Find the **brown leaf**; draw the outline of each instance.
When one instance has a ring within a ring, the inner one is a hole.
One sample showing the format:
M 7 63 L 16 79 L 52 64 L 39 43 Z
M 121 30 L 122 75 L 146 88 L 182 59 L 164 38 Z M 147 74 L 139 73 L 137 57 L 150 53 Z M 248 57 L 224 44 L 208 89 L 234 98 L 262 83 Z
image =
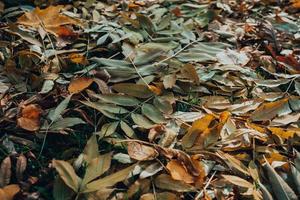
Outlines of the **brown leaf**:
M 31 12 L 26 12 L 25 14 L 18 18 L 18 23 L 23 25 L 30 26 L 36 28 L 43 26 L 49 32 L 57 36 L 58 36 L 59 31 L 61 26 L 70 24 L 75 25 L 81 25 L 80 21 L 75 19 L 73 19 L 60 13 L 64 6 L 60 5 L 58 6 L 50 6 L 45 9 L 36 8 Z
M 196 83 L 197 84 L 201 83 L 200 82 L 200 81 L 199 77 L 195 68 L 192 64 L 187 64 L 183 66 L 181 70 L 182 75 L 189 80 L 190 80 Z
M 282 109 L 284 105 L 288 103 L 288 99 L 282 99 L 284 100 L 274 101 L 276 102 L 265 103 L 260 106 L 252 113 L 251 118 L 254 121 L 263 121 L 270 120 L 277 116 L 278 112 Z
M 182 181 L 186 183 L 194 183 L 194 179 L 193 176 L 188 173 L 187 170 L 179 161 L 175 160 L 170 160 L 172 161 L 169 161 L 166 167 L 169 171 L 171 175 L 174 180 L 178 180 Z
M 18 126 L 19 126 L 24 129 L 30 131 L 37 131 L 40 127 L 40 116 L 42 112 L 42 110 L 39 105 L 35 104 L 30 104 L 23 107 L 21 111 L 21 117 L 17 119 Z
M 70 85 L 69 83 L 68 91 L 71 93 L 75 93 L 75 94 L 80 92 L 86 89 L 87 88 L 93 83 L 93 79 L 88 77 L 80 77 L 78 78 L 77 78 L 71 81 Z
M 128 145 L 128 153 L 131 158 L 142 161 L 143 160 L 152 160 L 158 156 L 158 152 L 153 148 L 139 143 L 137 142 L 129 142 Z
M 3 187 L 7 185 L 8 184 L 9 184 L 11 177 L 11 160 L 9 156 L 5 158 L 2 162 L 0 168 L 0 187 Z
M 17 158 L 16 169 L 16 176 L 19 181 L 21 181 L 23 178 L 23 174 L 26 169 L 27 165 L 27 161 L 26 157 L 22 154 Z

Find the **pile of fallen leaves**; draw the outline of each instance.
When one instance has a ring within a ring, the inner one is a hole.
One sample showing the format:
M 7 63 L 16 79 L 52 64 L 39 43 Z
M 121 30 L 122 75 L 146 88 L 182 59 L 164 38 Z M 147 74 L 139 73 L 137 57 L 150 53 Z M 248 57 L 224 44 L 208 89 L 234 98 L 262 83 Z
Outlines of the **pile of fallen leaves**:
M 139 199 L 143 200 L 214 199 L 297 200 L 300 192 L 300 0 L 286 1 L 266 0 L 262 1 L 198 0 L 112 0 L 60 1 L 0 1 L 0 200 L 25 200 L 45 199 L 66 200 Z

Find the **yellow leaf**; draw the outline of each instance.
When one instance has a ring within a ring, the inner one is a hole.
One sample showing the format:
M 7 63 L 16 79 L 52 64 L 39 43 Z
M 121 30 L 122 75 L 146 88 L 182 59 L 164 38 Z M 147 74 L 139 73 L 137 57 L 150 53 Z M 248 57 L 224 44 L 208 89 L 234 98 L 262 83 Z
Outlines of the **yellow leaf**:
M 69 56 L 69 60 L 70 58 L 71 62 L 78 64 L 80 64 L 84 65 L 88 64 L 88 61 L 85 56 L 81 54 L 74 53 L 70 55 Z
M 296 132 L 295 130 L 283 129 L 284 128 L 272 127 L 267 128 L 272 132 L 272 134 L 276 135 L 284 139 L 288 139 L 294 137 L 294 136 Z
M 93 82 L 93 79 L 91 78 L 85 77 L 82 77 L 72 80 L 68 88 L 68 91 L 71 93 L 75 93 L 75 94 L 80 92 L 84 90 L 90 86 Z

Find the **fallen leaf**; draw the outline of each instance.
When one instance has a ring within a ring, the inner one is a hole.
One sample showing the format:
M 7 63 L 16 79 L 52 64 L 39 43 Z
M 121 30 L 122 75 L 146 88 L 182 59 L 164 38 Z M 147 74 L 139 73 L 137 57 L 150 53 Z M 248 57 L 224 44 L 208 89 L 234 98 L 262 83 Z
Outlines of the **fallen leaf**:
M 129 142 L 128 145 L 128 153 L 130 157 L 136 160 L 141 160 L 139 161 L 146 160 L 151 160 L 155 159 L 158 155 L 158 153 L 154 148 L 141 144 L 137 142 Z
M 74 93 L 75 94 L 80 92 L 86 89 L 87 88 L 93 83 L 93 79 L 88 77 L 79 77 L 81 78 L 77 78 L 71 81 L 71 83 L 69 85 L 68 90 L 70 93 Z
M 175 160 L 170 160 L 172 161 L 169 161 L 166 167 L 169 171 L 171 175 L 174 180 L 178 180 L 182 181 L 186 183 L 194 183 L 194 179 L 192 175 L 189 174 L 184 166 L 179 161 Z
M 282 99 L 284 100 L 274 101 L 276 102 L 265 103 L 258 107 L 252 114 L 250 118 L 254 121 L 263 121 L 270 120 L 277 116 L 279 112 L 280 111 L 281 111 L 284 106 L 284 105 L 288 103 L 288 99 Z
M 30 26 L 35 28 L 39 28 L 40 26 L 44 27 L 47 31 L 57 36 L 58 36 L 61 26 L 66 25 L 72 24 L 73 25 L 81 25 L 81 23 L 79 20 L 71 18 L 60 13 L 64 6 L 60 5 L 58 6 L 50 6 L 44 9 L 36 8 L 31 12 L 26 12 L 25 14 L 18 18 L 18 23 L 23 25 Z
M 18 126 L 19 126 L 24 129 L 30 131 L 37 131 L 40 127 L 40 117 L 42 113 L 42 110 L 39 105 L 35 104 L 28 104 L 30 105 L 26 105 L 21 108 L 21 112 L 20 116 L 17 120 Z
M 11 170 L 12 166 L 10 157 L 9 156 L 5 158 L 2 162 L 0 168 L 0 187 L 3 187 L 9 184 L 11 177 Z
M 268 128 L 272 133 L 273 134 L 278 136 L 284 139 L 286 139 L 293 138 L 294 136 L 297 132 L 300 133 L 300 130 L 287 129 L 276 127 L 268 127 Z
M 55 168 L 66 185 L 70 187 L 73 191 L 77 192 L 79 191 L 81 179 L 77 176 L 73 168 L 68 162 L 60 160 L 53 160 L 52 163 L 54 168 Z
M 86 65 L 88 64 L 88 60 L 87 60 L 86 56 L 85 56 L 81 54 L 74 53 L 72 54 L 71 55 L 70 53 L 69 58 L 71 61 L 72 62 L 77 64 Z

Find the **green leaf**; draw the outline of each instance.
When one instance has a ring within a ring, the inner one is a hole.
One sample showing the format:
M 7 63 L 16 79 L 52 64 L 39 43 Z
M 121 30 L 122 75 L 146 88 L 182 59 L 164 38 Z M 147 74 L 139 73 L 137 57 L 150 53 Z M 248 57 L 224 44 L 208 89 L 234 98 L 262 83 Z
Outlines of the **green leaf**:
M 86 185 L 86 189 L 83 192 L 83 193 L 96 191 L 102 188 L 105 188 L 110 187 L 123 180 L 126 179 L 129 174 L 134 168 L 137 165 L 133 165 L 126 168 L 116 172 L 110 175 L 100 179 L 92 182 Z
M 128 110 L 122 107 L 118 106 L 114 104 L 104 103 L 98 102 L 82 101 L 80 102 L 83 103 L 85 105 L 95 109 L 101 112 L 101 113 L 105 113 L 107 112 L 117 114 L 124 114 L 129 112 Z
M 150 104 L 145 103 L 144 105 L 143 103 L 142 110 L 142 114 L 149 118 L 151 120 L 156 123 L 164 123 L 166 121 L 163 115 L 157 108 Z
M 85 147 L 83 152 L 85 161 L 88 163 L 94 159 L 98 157 L 99 157 L 99 152 L 98 148 L 97 137 L 96 135 L 92 135 L 87 142 L 86 146 Z
M 56 121 L 51 125 L 50 130 L 57 131 L 62 130 L 66 128 L 67 128 L 80 124 L 85 124 L 86 122 L 79 118 L 67 117 L 68 118 L 64 118 L 58 121 Z
M 54 182 L 53 191 L 53 196 L 55 200 L 71 200 L 72 196 L 76 195 L 75 194 L 73 190 L 66 185 L 60 177 L 57 177 Z
M 57 171 L 59 173 L 60 177 L 64 182 L 66 185 L 70 187 L 73 191 L 78 192 L 79 190 L 81 180 L 76 174 L 73 168 L 68 162 L 60 160 L 53 160 L 52 163 L 54 167 Z
M 294 182 L 297 188 L 298 193 L 300 193 L 300 173 L 295 166 L 291 165 L 291 170 L 293 177 Z
M 111 103 L 118 105 L 127 106 L 135 106 L 139 104 L 140 102 L 140 101 L 133 97 L 128 96 L 124 95 L 116 94 L 103 94 L 101 95 L 94 95 L 94 97 L 101 99 L 101 100 L 106 102 Z
M 100 132 L 95 133 L 100 136 L 100 138 L 106 137 L 111 135 L 115 132 L 117 127 L 119 123 L 120 122 L 114 122 L 110 123 L 107 123 L 103 125 L 100 131 Z
M 111 153 L 106 153 L 108 154 L 101 155 L 96 158 L 95 158 L 88 164 L 85 175 L 82 182 L 82 185 L 84 185 L 88 183 L 96 178 L 100 176 L 104 173 L 110 168 L 111 162 L 111 157 L 112 157 Z
M 139 126 L 140 127 L 148 129 L 152 128 L 155 125 L 145 117 L 142 115 L 134 113 L 133 114 L 132 112 L 131 117 L 135 124 Z
M 131 137 L 136 137 L 135 134 L 134 130 L 126 123 L 123 121 L 121 121 L 120 124 L 121 128 L 127 136 L 133 138 Z
M 117 84 L 114 84 L 112 88 L 116 91 L 120 93 L 123 93 L 128 95 L 131 96 L 139 98 L 148 98 L 154 95 L 152 91 L 145 85 L 130 83 L 121 83 Z
M 51 122 L 54 122 L 61 118 L 63 116 L 61 116 L 63 112 L 67 107 L 72 96 L 72 94 L 70 95 L 61 102 L 55 109 L 56 110 L 54 110 L 50 112 L 49 113 L 48 117 L 53 121 Z
M 281 200 L 296 200 L 298 199 L 296 194 L 294 192 L 289 186 L 276 172 L 273 168 L 268 162 L 269 161 L 265 160 L 266 161 L 264 165 L 265 169 L 266 168 L 272 189 L 276 197 Z
M 45 94 L 51 91 L 53 88 L 55 84 L 53 80 L 45 80 L 42 87 L 41 91 L 38 93 L 43 94 Z
M 263 199 L 266 200 L 273 200 L 273 198 L 269 191 L 268 190 L 263 184 L 259 182 L 258 184 L 259 184 L 260 189 L 262 193 Z

